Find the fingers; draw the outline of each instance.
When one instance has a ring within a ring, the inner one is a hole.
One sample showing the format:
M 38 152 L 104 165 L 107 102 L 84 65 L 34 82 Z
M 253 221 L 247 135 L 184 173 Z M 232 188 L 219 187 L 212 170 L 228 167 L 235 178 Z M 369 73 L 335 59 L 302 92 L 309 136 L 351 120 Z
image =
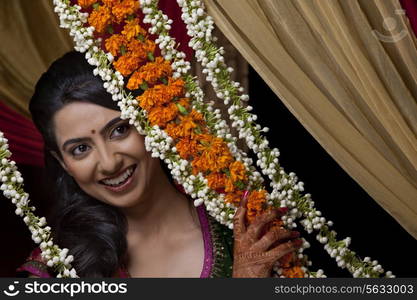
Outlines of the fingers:
M 249 225 L 247 229 L 249 235 L 250 234 L 254 239 L 258 239 L 263 228 L 267 223 L 271 222 L 276 219 L 283 215 L 289 209 L 285 208 L 281 208 L 277 209 L 271 209 L 257 216 L 252 224 Z
M 236 236 L 246 232 L 246 228 L 245 219 L 247 208 L 246 209 L 248 195 L 249 191 L 245 191 L 245 192 L 238 208 L 236 212 L 234 217 L 233 224 L 234 235 Z
M 242 207 L 246 208 L 247 206 L 249 191 L 247 190 L 245 190 L 244 195 L 243 193 L 242 199 L 240 203 L 240 207 Z
M 302 239 L 297 239 L 288 241 L 284 243 L 282 243 L 276 247 L 266 252 L 272 255 L 270 256 L 274 256 L 276 260 L 280 259 L 283 256 L 298 249 L 302 246 L 303 242 Z
M 288 239 L 293 239 L 299 236 L 299 232 L 295 231 L 290 231 L 283 228 L 275 227 L 273 227 L 264 235 L 262 237 L 254 246 L 257 250 L 263 251 L 267 250 L 278 242 L 281 242 Z

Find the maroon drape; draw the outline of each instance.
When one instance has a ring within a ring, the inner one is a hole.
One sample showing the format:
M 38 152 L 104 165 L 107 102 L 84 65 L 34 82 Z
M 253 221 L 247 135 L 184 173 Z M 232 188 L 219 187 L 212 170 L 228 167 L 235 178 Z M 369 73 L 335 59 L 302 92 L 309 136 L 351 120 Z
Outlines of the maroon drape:
M 406 12 L 406 14 L 409 20 L 415 35 L 417 36 L 417 0 L 400 0 L 401 4 L 403 8 Z
M 43 141 L 41 136 L 35 127 L 32 121 L 11 109 L 2 102 L 0 100 L 0 130 L 4 133 L 6 138 L 8 139 L 9 147 L 12 153 L 12 159 L 18 163 L 36 166 L 43 166 Z

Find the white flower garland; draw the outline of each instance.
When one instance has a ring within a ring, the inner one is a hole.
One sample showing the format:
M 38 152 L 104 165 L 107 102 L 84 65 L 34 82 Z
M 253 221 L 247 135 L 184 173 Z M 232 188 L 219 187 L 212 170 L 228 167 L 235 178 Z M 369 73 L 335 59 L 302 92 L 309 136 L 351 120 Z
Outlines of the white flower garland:
M 249 96 L 245 94 L 239 96 L 237 92 L 243 92 L 238 83 L 231 81 L 230 74 L 233 70 L 224 63 L 223 48 L 217 48 L 212 32 L 214 28 L 214 20 L 206 14 L 203 1 L 197 0 L 177 0 L 183 12 L 182 18 L 187 25 L 188 35 L 192 38 L 189 45 L 195 50 L 197 60 L 204 66 L 203 73 L 207 74 L 206 78 L 213 86 L 218 98 L 223 99 L 226 106 L 232 101 L 232 105 L 228 109 L 230 119 L 234 121 L 232 125 L 239 133 L 239 138 L 244 138 L 248 146 L 258 157 L 257 165 L 261 168 L 263 174 L 269 177 L 273 190 L 271 194 L 272 199 L 280 201 L 281 205 L 293 208 L 290 212 L 290 216 L 283 218 L 289 226 L 296 227 L 294 221 L 302 216 L 306 217 L 301 222 L 307 232 L 311 233 L 314 229 L 320 231 L 317 237 L 331 257 L 335 258 L 338 266 L 342 268 L 346 267 L 355 277 L 377 277 L 384 271 L 375 259 L 372 263 L 368 256 L 363 261 L 355 256 L 355 252 L 348 249 L 351 240 L 349 237 L 342 241 L 335 240 L 336 232 L 328 230 L 334 223 L 321 216 L 321 212 L 316 210 L 309 194 L 300 198 L 299 193 L 303 191 L 303 182 L 297 182 L 297 178 L 293 172 L 287 175 L 278 163 L 279 149 L 269 149 L 267 139 L 263 137 L 261 132 L 267 132 L 268 128 L 261 129 L 259 125 L 253 124 L 258 117 L 248 112 L 253 108 L 243 106 L 241 102 L 249 100 Z M 389 270 L 385 277 L 395 277 Z
M 143 22 L 153 25 L 148 32 L 152 34 L 158 34 L 156 41 L 160 48 L 163 55 L 167 58 L 175 57 L 180 58 L 180 62 L 174 61 L 172 67 L 175 71 L 178 65 L 183 66 L 187 64 L 183 60 L 185 54 L 175 49 L 175 40 L 169 34 L 170 25 L 173 22 L 163 12 L 158 9 L 158 1 L 154 0 L 143 0 L 141 3 L 142 10 L 145 16 Z M 244 161 L 245 167 L 250 169 L 252 174 L 249 179 L 250 186 L 254 185 L 261 187 L 263 180 L 261 176 L 252 165 L 252 160 L 248 158 L 242 159 L 245 154 L 236 147 L 236 138 L 231 136 L 230 131 L 225 121 L 221 120 L 219 110 L 216 111 L 218 115 L 214 117 L 205 115 L 206 120 L 210 120 L 210 118 L 216 119 L 216 125 L 212 131 L 215 135 L 219 126 L 224 134 L 219 136 L 231 140 L 228 144 L 230 150 L 234 157 Z M 213 103 L 206 104 L 203 102 L 204 94 L 195 79 L 185 73 L 191 68 L 187 67 L 176 72 L 176 76 L 182 76 L 187 84 L 187 89 L 189 93 L 187 97 L 191 96 L 193 100 L 193 107 L 201 110 L 200 106 L 206 106 L 211 111 Z M 213 210 L 209 206 L 208 210 L 218 220 L 220 216 L 229 215 L 230 222 L 236 210 L 227 213 L 223 211 L 224 205 L 223 194 L 217 200 L 219 206 Z M 298 251 L 298 257 L 305 265 L 312 265 L 311 261 L 308 261 L 308 257 L 301 253 L 311 245 L 303 238 L 304 243 Z M 311 272 L 305 267 L 301 267 L 308 277 L 326 277 L 321 269 L 317 272 Z M 292 227 L 296 227 L 296 223 L 290 223 L 291 219 L 285 216 L 281 219 Z M 271 194 L 267 194 L 267 200 L 269 205 L 273 205 Z M 280 275 L 282 270 L 277 265 L 273 269 Z M 239 87 L 239 83 L 234 83 L 235 88 Z M 227 203 L 225 207 L 230 208 L 230 204 Z M 280 207 L 285 206 L 285 203 L 281 203 Z M 233 224 L 227 224 L 231 229 Z M 202 109 L 205 113 L 208 109 Z M 201 202 L 197 202 L 196 206 Z
M 100 76 L 104 82 L 104 88 L 113 95 L 113 100 L 117 101 L 122 113 L 121 117 L 130 121 L 138 130 L 142 134 L 146 134 L 147 138 L 145 139 L 147 150 L 152 152 L 152 156 L 161 158 L 168 164 L 174 179 L 184 186 L 185 191 L 195 199 L 194 204 L 199 205 L 204 202 L 209 213 L 218 221 L 232 229 L 232 221 L 235 209 L 229 204 L 225 204 L 219 195 L 207 187 L 207 180 L 200 174 L 191 177 L 191 166 L 189 162 L 180 158 L 176 152 L 176 148 L 171 146 L 172 140 L 166 133 L 157 126 L 150 126 L 146 118 L 146 112 L 137 107 L 137 101 L 123 89 L 124 84 L 123 77 L 118 71 L 114 71 L 111 66 L 114 56 L 99 49 L 100 40 L 94 41 L 93 37 L 94 27 L 83 27 L 87 19 L 87 15 L 80 12 L 81 7 L 77 5 L 71 6 L 69 0 L 53 0 L 56 6 L 55 11 L 60 15 L 61 27 L 70 29 L 70 35 L 73 36 L 76 44 L 75 49 L 81 52 L 85 52 L 88 63 L 96 67 L 94 74 Z M 169 54 L 177 58 L 172 65 L 177 75 L 189 71 L 189 63 L 184 61 L 182 53 L 177 53 L 174 46 L 175 41 L 164 40 L 159 42 L 172 51 Z M 213 120 L 211 124 L 217 123 L 217 129 L 220 131 L 221 123 L 216 121 L 219 117 L 219 112 L 214 110 L 207 105 L 195 103 L 203 114 Z
M 176 152 L 175 147 L 171 148 L 168 136 L 156 126 L 151 127 L 146 119 L 146 112 L 136 108 L 137 102 L 131 94 L 127 94 L 123 88 L 123 77 L 118 71 L 114 72 L 110 66 L 113 59 L 112 54 L 106 54 L 99 48 L 100 40 L 95 41 L 93 37 L 94 27 L 83 27 L 87 20 L 88 14 L 80 12 L 81 7 L 77 5 L 71 5 L 69 0 L 54 0 L 55 10 L 60 16 L 61 27 L 70 28 L 70 35 L 74 37 L 77 51 L 86 52 L 86 57 L 89 63 L 97 67 L 94 71 L 94 75 L 99 75 L 105 81 L 104 86 L 113 96 L 113 100 L 117 101 L 122 113 L 122 118 L 130 118 L 130 123 L 135 125 L 139 132 L 148 136 L 146 143 L 148 151 L 152 151 L 153 157 L 159 157 L 167 162 L 175 179 L 184 186 L 186 190 L 195 200 L 196 205 L 205 203 L 210 213 L 215 215 L 217 220 L 225 224 L 229 223 L 229 228 L 236 208 L 224 204 L 224 200 L 215 193 L 207 188 L 207 181 L 200 173 L 196 176 L 191 175 L 189 162 L 180 158 Z M 74 269 L 68 270 L 69 264 L 72 260 L 72 256 L 66 257 L 67 249 L 61 250 L 48 239 L 50 230 L 48 226 L 43 229 L 39 227 L 45 224 L 44 218 L 39 218 L 35 226 L 31 223 L 30 228 L 33 232 L 33 237 L 37 242 L 41 242 L 42 256 L 48 259 L 48 266 L 59 266 L 60 272 L 57 277 L 77 277 Z M 175 50 L 175 41 L 167 35 L 160 35 L 157 42 L 162 50 L 166 59 L 176 58 L 172 66 L 176 77 L 185 76 L 189 69 L 189 63 L 183 60 L 184 55 Z M 244 154 L 233 147 L 232 139 L 223 123 L 219 123 L 209 126 L 221 136 L 231 139 L 229 145 L 234 156 L 241 157 L 247 167 L 251 166 L 250 159 L 242 158 Z M 157 32 L 160 28 L 160 24 L 164 25 L 164 30 L 169 30 L 172 22 L 165 15 L 157 14 L 163 17 L 159 20 L 149 19 L 152 25 L 151 31 Z M 204 112 L 206 117 L 210 116 L 217 121 L 220 114 L 212 113 L 210 106 L 198 100 L 194 106 Z M 254 138 L 252 148 L 263 150 L 267 149 L 267 140 L 258 143 Z M 5 188 L 7 197 L 17 199 L 10 186 L 3 184 Z M 263 180 L 258 172 L 253 172 L 251 180 L 257 184 Z M 296 177 L 289 175 L 290 180 L 284 178 L 282 186 L 296 182 Z M 15 213 L 21 213 L 22 207 L 26 209 L 25 196 L 23 201 L 11 200 L 21 204 Z M 196 89 L 192 90 L 194 100 L 202 99 L 202 93 Z M 280 200 L 291 199 L 291 193 L 279 194 Z M 142 2 L 144 8 L 154 2 L 147 0 Z M 261 170 L 269 160 L 261 158 Z M 25 222 L 36 220 L 36 216 L 29 216 Z M 2 163 L 9 166 L 9 173 L 12 168 L 2 158 Z M 269 152 L 276 156 L 279 154 L 278 150 Z M 286 220 L 287 224 L 292 224 L 291 217 Z M 380 267 L 373 261 L 374 269 Z M 312 223 L 318 226 L 320 219 Z M 316 275 L 320 276 L 323 271 L 319 270 Z M 242 126 L 241 120 L 237 120 L 238 125 Z M 236 88 L 240 85 L 235 83 L 232 87 Z M 23 191 L 19 190 L 18 195 L 22 196 Z M 269 203 L 274 200 L 274 198 L 269 197 Z M 189 4 L 195 4 L 200 2 L 193 1 Z M 295 209 L 296 203 L 290 202 Z M 6 152 L 10 156 L 6 143 Z M 290 206 L 281 201 L 281 205 Z M 284 175 L 282 168 L 279 175 Z M 277 173 L 274 169 L 270 175 Z M 7 175 L 1 178 L 6 180 Z M 293 214 L 298 212 L 292 209 Z M 272 162 L 278 163 L 274 158 Z M 260 129 L 258 124 L 255 129 Z M 255 121 L 256 117 L 249 121 Z M 306 203 L 311 205 L 312 201 Z M 224 95 L 228 96 L 225 90 Z
M 23 179 L 20 172 L 17 170 L 16 163 L 10 159 L 11 153 L 8 149 L 8 141 L 0 130 L 0 174 L 1 184 L 0 188 L 6 198 L 11 199 L 12 203 L 17 207 L 15 211 L 16 215 L 23 217 L 23 221 L 27 224 L 32 235 L 32 239 L 36 244 L 40 244 L 41 256 L 46 259 L 48 267 L 54 267 L 58 272 L 57 277 L 78 277 L 74 268 L 72 268 L 71 263 L 74 259 L 72 255 L 68 255 L 68 248 L 60 249 L 57 245 L 53 244 L 53 240 L 51 236 L 51 228 L 46 226 L 46 219 L 43 217 L 39 217 L 34 214 L 35 207 L 29 205 L 29 195 L 23 191 Z
M 122 118 L 129 118 L 131 124 L 135 125 L 139 132 L 148 136 L 146 140 L 147 151 L 152 151 L 152 156 L 161 158 L 168 164 L 174 179 L 184 186 L 186 192 L 195 198 L 194 205 L 199 205 L 204 202 L 208 211 L 216 220 L 232 229 L 233 225 L 232 221 L 236 208 L 229 203 L 225 203 L 223 195 L 219 195 L 208 188 L 206 179 L 200 173 L 196 176 L 191 175 L 191 167 L 188 161 L 182 159 L 177 155 L 175 147 L 171 148 L 165 143 L 169 137 L 156 126 L 151 127 L 146 119 L 146 112 L 135 107 L 138 103 L 130 94 L 126 94 L 123 88 L 123 78 L 119 72 L 114 72 L 110 66 L 114 56 L 105 53 L 97 47 L 102 40 L 94 41 L 93 36 L 94 29 L 90 27 L 83 27 L 87 20 L 88 15 L 80 12 L 81 7 L 77 5 L 71 6 L 69 0 L 54 0 L 56 7 L 55 11 L 60 15 L 61 27 L 70 29 L 70 35 L 74 37 L 76 51 L 86 52 L 86 57 L 89 63 L 97 67 L 94 71 L 94 75 L 99 75 L 103 79 L 106 90 L 113 95 L 113 100 L 117 101 L 122 113 Z M 218 110 L 213 111 L 212 107 L 202 101 L 203 97 L 201 90 L 197 83 L 191 91 L 193 97 L 193 107 L 203 113 L 207 120 L 214 120 L 207 123 L 212 130 L 220 136 L 224 135 L 225 139 L 230 138 L 228 145 L 234 157 L 241 160 L 247 168 L 251 168 L 252 174 L 249 179 L 250 187 L 256 187 L 262 185 L 263 179 L 252 165 L 252 161 L 241 151 L 234 144 L 235 139 L 231 137 L 225 122 L 220 120 L 220 115 Z M 176 77 L 183 75 L 189 86 L 193 86 L 192 77 L 184 75 L 190 69 L 189 62 L 184 61 L 185 54 L 178 52 L 175 48 L 176 42 L 168 36 L 160 35 L 156 41 L 161 49 L 165 59 L 175 58 L 172 67 Z M 164 23 L 163 30 L 169 30 L 171 21 L 163 14 L 157 14 Z M 149 22 L 156 26 L 162 22 L 154 18 L 149 20 L 145 18 L 144 23 Z M 308 242 L 305 242 L 304 248 L 308 247 Z M 150 33 L 155 33 L 151 28 Z M 303 271 L 308 271 L 304 266 Z M 298 251 L 302 252 L 303 248 Z

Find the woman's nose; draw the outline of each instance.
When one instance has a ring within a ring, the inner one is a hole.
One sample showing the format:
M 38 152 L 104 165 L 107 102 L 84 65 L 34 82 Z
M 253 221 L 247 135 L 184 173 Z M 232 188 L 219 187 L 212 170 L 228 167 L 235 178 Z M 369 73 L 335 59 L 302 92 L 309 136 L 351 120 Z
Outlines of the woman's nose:
M 122 166 L 122 160 L 120 156 L 116 152 L 111 149 L 105 148 L 98 150 L 99 154 L 98 160 L 99 170 L 103 175 L 108 176 L 114 175 L 116 173 L 121 170 Z

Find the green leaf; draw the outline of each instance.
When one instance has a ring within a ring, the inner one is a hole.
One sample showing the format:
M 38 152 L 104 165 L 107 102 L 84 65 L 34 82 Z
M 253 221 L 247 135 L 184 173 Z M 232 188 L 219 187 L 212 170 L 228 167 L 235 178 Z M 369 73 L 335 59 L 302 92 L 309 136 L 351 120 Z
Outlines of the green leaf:
M 161 78 L 160 79 L 160 80 L 163 84 L 168 85 L 168 81 L 167 78 L 163 77 Z
M 150 61 L 154 61 L 155 59 L 152 52 L 148 52 L 147 56 Z
M 225 173 L 229 178 L 230 176 L 230 170 L 228 169 L 223 169 L 222 172 Z
M 110 24 L 107 28 L 107 32 L 110 34 L 113 34 L 114 32 L 114 30 L 112 26 Z
M 94 3 L 92 6 L 94 7 L 92 8 L 96 10 L 99 9 L 100 5 L 99 3 Z
M 145 36 L 144 36 L 141 34 L 140 33 L 137 37 L 138 40 L 142 42 L 145 41 Z
M 237 181 L 236 183 L 235 181 L 235 186 L 239 188 L 241 190 L 245 189 L 245 183 L 242 181 Z
M 120 48 L 120 51 L 122 55 L 125 55 L 127 51 L 126 46 L 122 45 Z
M 200 141 L 201 144 L 207 147 L 209 146 L 209 143 L 208 143 L 204 141 Z M 197 126 L 196 130 L 198 128 Z
M 181 114 L 186 115 L 188 114 L 188 112 L 185 107 L 178 103 L 176 103 L 176 105 L 178 109 Z
M 195 133 L 197 134 L 201 134 L 202 132 L 200 127 L 198 125 L 194 130 Z M 205 142 L 201 142 L 203 145 L 208 146 L 209 146 L 209 144 Z
M 148 85 L 146 81 L 144 81 L 140 86 L 141 89 L 145 91 L 146 90 L 148 89 Z

